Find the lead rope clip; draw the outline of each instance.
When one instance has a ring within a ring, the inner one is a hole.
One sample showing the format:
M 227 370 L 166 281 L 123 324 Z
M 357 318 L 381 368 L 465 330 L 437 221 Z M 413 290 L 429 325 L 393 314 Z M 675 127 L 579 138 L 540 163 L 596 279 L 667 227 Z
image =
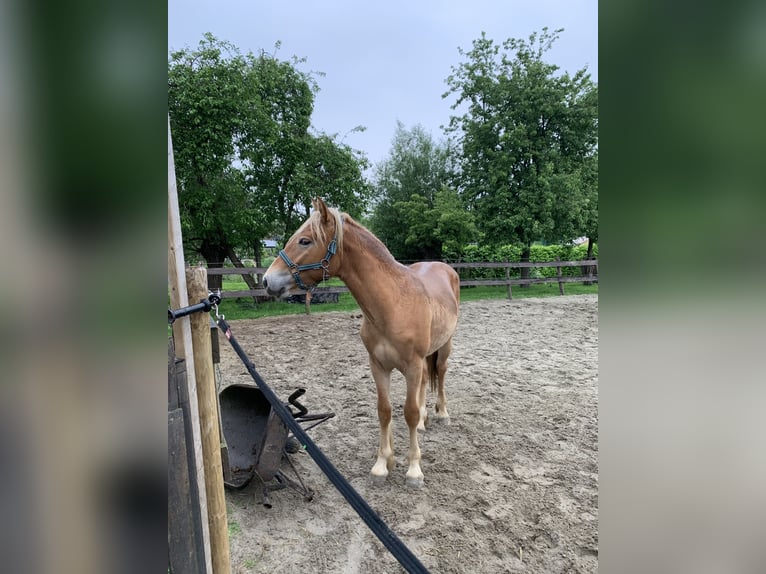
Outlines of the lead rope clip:
M 218 304 L 221 300 L 221 292 L 219 288 L 216 292 L 209 292 L 209 300 L 212 305 L 212 309 L 214 312 L 216 319 L 225 319 L 225 316 L 223 314 L 219 314 Z

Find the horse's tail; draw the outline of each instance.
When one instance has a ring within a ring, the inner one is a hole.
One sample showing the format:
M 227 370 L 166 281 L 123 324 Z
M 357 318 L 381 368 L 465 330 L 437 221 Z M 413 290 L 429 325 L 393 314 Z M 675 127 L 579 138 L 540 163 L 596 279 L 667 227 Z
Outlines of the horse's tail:
M 437 359 L 438 351 L 426 357 L 425 360 L 426 368 L 428 376 L 429 384 L 431 391 L 434 392 L 437 390 L 438 382 L 438 377 L 436 363 L 437 365 Z

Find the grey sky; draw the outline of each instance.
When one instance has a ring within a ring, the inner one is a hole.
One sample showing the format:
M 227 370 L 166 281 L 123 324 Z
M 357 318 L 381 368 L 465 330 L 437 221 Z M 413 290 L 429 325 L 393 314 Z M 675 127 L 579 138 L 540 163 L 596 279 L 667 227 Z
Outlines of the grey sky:
M 232 43 L 243 52 L 273 51 L 275 42 L 280 41 L 279 58 L 306 57 L 308 61 L 299 69 L 326 73 L 317 79 L 321 90 L 316 98 L 312 124 L 317 130 L 342 136 L 357 125 L 366 126 L 367 132 L 348 134 L 344 142 L 363 151 L 374 165 L 385 158 L 390 148 L 397 119 L 409 129 L 419 123 L 438 140 L 444 136 L 440 126 L 448 124 L 453 98 L 441 99 L 446 89 L 445 79 L 461 60 L 457 48 L 470 49 L 472 42 L 484 32 L 498 44 L 508 38 L 525 38 L 544 27 L 566 29 L 548 55 L 548 60 L 571 73 L 587 65 L 594 80 L 598 80 L 597 37 L 598 17 L 597 0 L 518 1 L 504 0 L 388 0 L 384 2 L 365 2 L 346 0 L 216 0 L 168 0 L 168 48 L 195 47 L 206 31 Z

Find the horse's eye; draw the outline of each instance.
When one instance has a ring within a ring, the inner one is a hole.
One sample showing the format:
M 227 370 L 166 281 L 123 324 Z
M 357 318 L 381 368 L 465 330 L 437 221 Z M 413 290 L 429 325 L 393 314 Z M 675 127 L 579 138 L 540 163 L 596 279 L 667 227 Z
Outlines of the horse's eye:
M 304 237 L 299 239 L 299 244 L 305 246 L 309 245 L 312 243 L 310 239 Z

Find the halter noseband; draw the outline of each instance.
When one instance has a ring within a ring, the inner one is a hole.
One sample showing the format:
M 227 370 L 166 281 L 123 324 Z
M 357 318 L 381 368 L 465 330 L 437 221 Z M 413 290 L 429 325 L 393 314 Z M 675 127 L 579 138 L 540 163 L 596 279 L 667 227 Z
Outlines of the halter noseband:
M 284 250 L 280 250 L 278 255 L 285 263 L 289 269 L 298 287 L 304 291 L 308 291 L 312 288 L 306 286 L 302 281 L 300 277 L 300 272 L 310 270 L 323 269 L 323 281 L 329 278 L 329 268 L 330 260 L 337 250 L 337 234 L 330 242 L 327 248 L 327 252 L 324 258 L 319 262 L 310 264 L 296 265 L 289 257 Z

